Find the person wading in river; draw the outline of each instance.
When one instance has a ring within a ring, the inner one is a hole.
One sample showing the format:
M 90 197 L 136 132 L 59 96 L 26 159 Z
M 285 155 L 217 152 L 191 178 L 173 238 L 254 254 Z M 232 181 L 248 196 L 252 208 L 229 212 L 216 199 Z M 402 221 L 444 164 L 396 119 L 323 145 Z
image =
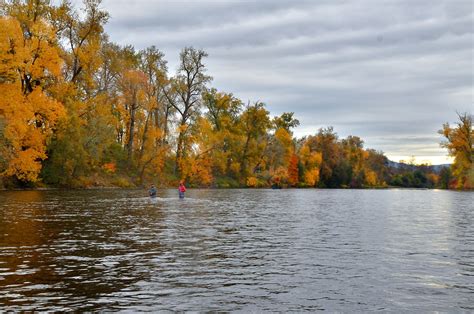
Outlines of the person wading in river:
M 186 191 L 186 186 L 185 188 L 184 183 L 182 180 L 179 184 L 178 190 L 179 194 L 179 198 L 182 199 L 184 199 L 184 194 Z
M 154 184 L 152 184 L 148 192 L 150 197 L 156 197 L 157 195 L 157 190 Z

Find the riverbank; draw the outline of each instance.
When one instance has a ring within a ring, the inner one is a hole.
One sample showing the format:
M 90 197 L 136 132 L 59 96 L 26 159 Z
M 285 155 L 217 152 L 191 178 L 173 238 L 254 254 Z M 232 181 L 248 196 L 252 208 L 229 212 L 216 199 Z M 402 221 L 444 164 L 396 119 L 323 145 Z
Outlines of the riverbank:
M 288 187 L 276 189 L 269 187 L 248 187 L 244 186 L 238 187 L 227 187 L 199 186 L 197 187 L 188 187 L 189 189 L 206 190 L 240 190 L 244 189 L 269 190 L 308 190 L 312 189 L 317 190 L 441 190 L 464 191 L 474 191 L 474 189 L 445 189 L 437 187 L 433 188 L 402 187 L 396 186 L 365 187 L 358 188 L 340 187 L 329 188 L 325 187 Z M 89 190 L 147 190 L 148 186 L 139 186 L 124 188 L 126 187 L 110 186 L 91 186 L 89 187 L 36 187 L 14 188 L 9 189 L 5 188 L 0 188 L 0 191 L 61 191 L 68 190 L 72 191 Z M 159 186 L 158 190 L 176 189 L 176 186 Z
M 61 184 L 47 184 L 42 181 L 25 183 L 17 180 L 0 180 L 0 190 L 65 190 L 114 189 L 145 189 L 152 184 L 161 189 L 177 188 L 180 180 L 175 177 L 167 176 L 169 177 L 161 176 L 140 181 L 135 177 L 123 173 L 111 175 L 97 173 L 88 177 L 80 177 L 73 181 Z M 227 177 L 219 177 L 214 179 L 211 184 L 199 184 L 195 182 L 185 180 L 187 188 L 212 189 L 243 189 L 247 188 L 266 189 L 311 189 L 315 188 L 320 189 L 446 189 L 446 186 L 441 185 L 442 182 L 433 183 L 428 185 L 422 184 L 412 184 L 408 181 L 400 181 L 400 185 L 387 183 L 372 185 L 346 185 L 326 186 L 321 182 L 315 186 L 310 186 L 300 183 L 293 187 L 285 181 L 277 183 L 268 178 L 261 178 L 254 180 L 247 180 L 246 184 L 239 183 L 237 180 Z

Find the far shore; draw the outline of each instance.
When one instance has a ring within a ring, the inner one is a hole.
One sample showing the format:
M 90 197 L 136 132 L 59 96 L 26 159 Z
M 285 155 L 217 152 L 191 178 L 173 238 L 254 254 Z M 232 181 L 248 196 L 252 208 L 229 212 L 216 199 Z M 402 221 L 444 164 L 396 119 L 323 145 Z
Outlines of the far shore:
M 474 191 L 473 189 L 463 190 L 434 188 L 400 187 L 396 186 L 383 186 L 379 187 L 346 188 L 337 187 L 339 188 L 311 187 L 284 187 L 276 189 L 269 187 L 232 187 L 228 188 L 218 187 L 188 187 L 188 190 L 241 190 L 243 189 L 254 190 L 311 190 L 309 189 L 318 190 L 398 190 L 435 190 L 458 191 Z M 12 189 L 0 188 L 0 191 L 72 191 L 102 190 L 148 190 L 147 186 L 139 187 L 127 187 L 105 186 L 94 186 L 92 187 L 81 187 L 77 188 L 67 187 L 47 187 L 25 188 L 16 188 Z M 158 187 L 158 190 L 163 190 L 176 189 L 176 187 L 170 186 L 165 187 Z

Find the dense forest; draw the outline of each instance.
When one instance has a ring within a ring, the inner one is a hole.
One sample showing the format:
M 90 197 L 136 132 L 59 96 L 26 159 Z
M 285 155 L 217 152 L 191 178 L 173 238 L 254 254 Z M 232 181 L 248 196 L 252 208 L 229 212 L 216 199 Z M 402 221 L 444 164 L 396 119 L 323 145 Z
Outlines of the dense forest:
M 451 167 L 436 168 L 425 165 L 393 164 L 379 151 L 364 148 L 362 139 L 355 135 L 340 139 L 332 127 L 321 128 L 313 135 L 296 139 L 292 132 L 300 123 L 292 111 L 272 118 L 264 103 L 240 100 L 231 93 L 217 90 L 211 86 L 212 78 L 206 68 L 207 52 L 187 46 L 181 51 L 175 75 L 171 76 L 163 53 L 154 46 L 141 50 L 112 43 L 103 29 L 110 16 L 101 9 L 99 0 L 85 0 L 83 12 L 77 12 L 68 1 L 56 6 L 45 0 L 2 2 L 0 13 L 0 187 L 82 187 L 105 186 L 131 187 L 146 185 L 152 182 L 161 186 L 173 186 L 181 179 L 188 185 L 199 187 L 381 187 L 392 186 L 413 187 L 474 188 L 472 114 L 460 114 L 458 124 L 453 127 L 446 123 L 439 132 L 447 139 L 442 144 L 455 159 Z

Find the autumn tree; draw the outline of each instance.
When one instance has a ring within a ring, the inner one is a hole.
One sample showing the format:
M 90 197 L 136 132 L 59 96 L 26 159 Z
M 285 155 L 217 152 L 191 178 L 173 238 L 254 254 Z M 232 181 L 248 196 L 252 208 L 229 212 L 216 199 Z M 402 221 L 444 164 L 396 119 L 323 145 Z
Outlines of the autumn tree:
M 302 145 L 298 152 L 298 157 L 300 164 L 301 168 L 301 172 L 300 176 L 305 186 L 310 187 L 316 187 L 320 180 L 320 171 L 323 159 L 322 158 L 322 153 L 313 145 L 311 145 L 314 140 L 312 136 L 310 136 L 304 140 Z
M 294 112 L 285 112 L 280 116 L 278 116 L 273 119 L 272 122 L 274 124 L 274 128 L 277 130 L 279 129 L 283 129 L 287 131 L 290 135 L 293 135 L 292 129 L 297 128 L 300 124 L 300 123 L 298 119 L 294 118 Z
M 102 40 L 103 28 L 109 17 L 108 13 L 100 9 L 101 0 L 84 0 L 84 6 L 83 11 L 85 18 L 81 19 L 78 13 L 73 10 L 70 10 L 64 14 L 62 22 L 64 26 L 63 34 L 66 65 L 64 72 L 66 80 L 81 85 L 85 92 L 94 87 L 95 83 L 91 74 L 101 65 L 102 59 L 98 57 Z
M 169 83 L 167 76 L 167 62 L 164 58 L 164 54 L 154 46 L 151 46 L 139 52 L 140 60 L 140 64 L 139 66 L 142 72 L 145 73 L 147 80 L 146 96 L 149 104 L 152 105 L 148 108 L 149 122 L 153 127 L 162 131 L 162 136 L 158 139 L 152 139 L 156 141 L 161 141 L 161 144 L 166 144 L 169 131 L 170 116 L 173 112 L 172 107 L 166 99 L 166 97 L 163 91 Z
M 13 176 L 22 181 L 37 181 L 41 166 L 41 161 L 47 158 L 46 151 L 47 141 L 52 135 L 58 121 L 64 114 L 64 109 L 62 105 L 48 94 L 48 89 L 60 75 L 61 61 L 55 33 L 44 17 L 45 10 L 43 1 L 31 1 L 26 4 L 14 3 L 15 7 L 9 7 L 11 12 L 14 16 L 0 16 L 0 95 L 0 119 L 2 146 L 1 152 L 4 166 L 2 170 L 2 176 Z
M 348 184 L 349 178 L 350 165 L 343 157 L 343 152 L 341 147 L 338 142 L 338 137 L 331 126 L 327 128 L 321 128 L 316 135 L 308 137 L 306 143 L 310 148 L 311 151 L 315 151 L 321 153 L 320 176 L 319 176 L 321 185 L 328 187 L 336 187 L 342 184 Z
M 61 48 L 61 57 L 63 61 L 62 71 L 62 79 L 58 81 L 56 87 L 51 91 L 55 98 L 61 101 L 67 109 L 67 116 L 59 122 L 58 128 L 48 148 L 48 158 L 44 164 L 44 176 L 48 183 L 68 185 L 82 184 L 79 179 L 97 171 L 100 165 L 106 150 L 113 144 L 113 132 L 114 118 L 110 109 L 109 94 L 103 89 L 101 73 L 104 65 L 104 60 L 101 51 L 102 47 L 107 41 L 103 28 L 108 19 L 108 13 L 100 9 L 101 1 L 85 0 L 82 14 L 76 11 L 67 1 L 57 7 L 51 5 L 50 23 L 55 25 Z
M 135 136 L 137 132 L 137 121 L 140 117 L 139 116 L 140 112 L 139 111 L 146 101 L 145 97 L 146 77 L 143 72 L 136 70 L 126 70 L 123 75 L 120 82 L 123 97 L 121 99 L 124 110 L 124 115 L 126 118 L 126 137 L 125 146 L 127 153 L 129 164 L 131 167 L 133 164 L 133 158 L 136 140 Z
M 209 120 L 204 117 L 198 117 L 196 122 L 191 125 L 191 129 L 189 131 L 189 140 L 194 143 L 189 149 L 186 155 L 182 157 L 184 162 L 182 163 L 181 172 L 182 177 L 186 177 L 189 183 L 200 186 L 208 186 L 212 184 L 214 180 L 213 169 L 214 163 L 216 163 L 215 154 L 216 149 L 222 145 L 219 142 L 219 134 L 212 131 L 212 126 Z
M 152 46 L 139 52 L 140 63 L 139 68 L 146 78 L 146 83 L 144 86 L 144 100 L 143 113 L 144 119 L 140 133 L 140 140 L 138 162 L 140 183 L 142 183 L 147 167 L 151 168 L 153 172 L 161 172 L 166 151 L 165 145 L 168 131 L 169 117 L 171 112 L 163 93 L 163 85 L 168 84 L 166 75 L 167 69 L 166 62 L 164 59 L 164 54 L 155 47 Z
M 241 156 L 237 165 L 240 170 L 240 179 L 246 181 L 249 176 L 253 176 L 264 167 L 264 154 L 268 141 L 268 136 L 267 131 L 271 124 L 269 113 L 265 108 L 265 104 L 257 101 L 253 105 L 247 104 L 246 108 L 240 118 L 240 127 L 242 131 L 242 137 Z
M 229 176 L 232 163 L 238 160 L 237 152 L 240 142 L 240 135 L 239 120 L 243 105 L 242 101 L 230 94 L 219 92 L 213 88 L 203 93 L 203 103 L 206 110 L 204 117 L 209 121 L 211 128 L 209 131 L 213 133 L 213 143 L 207 146 L 213 149 L 210 152 L 213 162 L 212 167 L 214 176 Z
M 270 173 L 271 179 L 276 185 L 287 184 L 289 176 L 288 170 L 289 170 L 290 159 L 295 152 L 295 147 L 292 134 L 293 134 L 292 129 L 299 125 L 299 121 L 293 117 L 294 113 L 284 113 L 280 116 L 274 117 L 271 124 L 271 127 L 274 131 L 274 133 L 269 135 L 265 154 L 267 158 L 267 162 Z
M 203 103 L 207 111 L 206 111 L 205 115 L 210 122 L 214 131 L 220 131 L 231 126 L 235 126 L 241 113 L 243 104 L 242 101 L 236 98 L 231 94 L 219 92 L 214 88 L 212 88 L 203 92 Z
M 288 174 L 288 183 L 289 185 L 294 187 L 298 185 L 300 179 L 299 178 L 299 174 L 298 161 L 299 163 L 298 155 L 294 153 L 294 154 L 291 155 L 289 163 L 287 172 Z
M 454 157 L 454 162 L 452 165 L 452 175 L 456 178 L 455 188 L 465 188 L 467 189 L 474 188 L 474 168 L 473 164 L 474 158 L 474 149 L 473 145 L 474 141 L 473 118 L 472 114 L 465 113 L 463 114 L 458 114 L 459 121 L 456 127 L 451 127 L 449 123 L 445 123 L 439 133 L 443 135 L 447 140 L 441 143 L 442 147 L 447 148 L 450 156 Z
M 201 96 L 207 84 L 212 78 L 206 74 L 206 69 L 203 61 L 208 55 L 205 51 L 196 49 L 192 47 L 185 47 L 180 54 L 180 63 L 177 75 L 171 79 L 171 85 L 169 89 L 163 89 L 167 100 L 171 106 L 175 109 L 178 115 L 178 135 L 176 153 L 176 169 L 179 177 L 182 175 L 182 167 L 183 157 L 186 157 L 186 151 L 191 144 L 188 140 L 189 130 L 190 125 L 197 116 L 202 103 Z
M 366 170 L 373 172 L 376 179 L 376 185 L 385 186 L 390 177 L 388 163 L 388 159 L 382 151 L 378 151 L 371 149 L 366 149 L 364 155 L 364 166 Z
M 347 138 L 342 140 L 341 144 L 345 160 L 347 160 L 350 167 L 348 175 L 349 183 L 351 187 L 361 187 L 364 183 L 366 179 L 366 174 L 369 170 L 365 169 L 364 164 L 365 158 L 367 154 L 363 149 L 363 141 L 359 137 L 355 136 L 348 136 Z M 374 179 L 372 173 L 370 179 Z

